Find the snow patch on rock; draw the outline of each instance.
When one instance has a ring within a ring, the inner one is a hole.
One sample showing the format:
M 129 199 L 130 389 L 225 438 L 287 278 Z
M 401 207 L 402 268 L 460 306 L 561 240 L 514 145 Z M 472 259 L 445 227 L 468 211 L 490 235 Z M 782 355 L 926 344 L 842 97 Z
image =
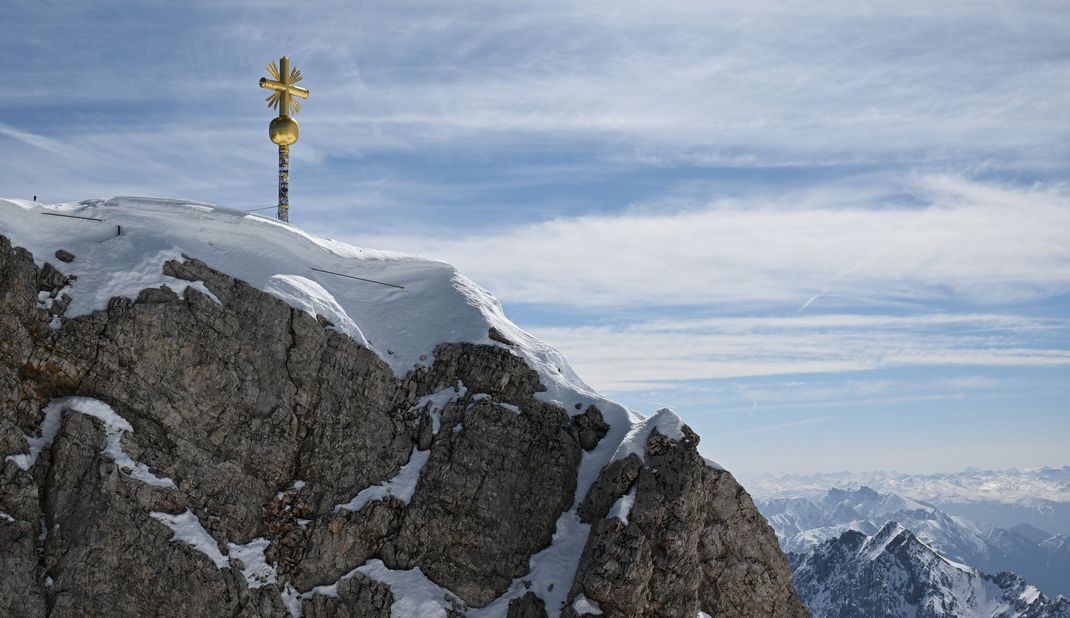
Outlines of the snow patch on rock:
M 421 397 L 417 402 L 413 409 L 419 410 L 429 406 L 428 412 L 432 422 L 432 433 L 437 434 L 440 429 L 442 412 L 447 405 L 460 399 L 467 393 L 467 388 L 459 382 L 455 386 L 449 387 L 428 395 Z
M 636 494 L 636 488 L 634 484 L 630 489 L 615 502 L 609 511 L 607 517 L 616 517 L 625 524 L 629 524 L 629 516 L 635 500 Z
M 574 508 L 560 517 L 550 546 L 532 556 L 529 562 L 529 573 L 521 578 L 516 578 L 506 592 L 486 607 L 469 610 L 467 618 L 499 618 L 506 614 L 509 602 L 513 599 L 522 596 L 530 589 L 543 599 L 551 618 L 558 616 L 567 599 L 568 592 L 580 562 L 582 551 L 591 527 L 580 521 Z
M 187 544 L 207 557 L 220 569 L 229 567 L 229 562 L 220 550 L 214 538 L 204 529 L 196 515 L 188 509 L 182 513 L 174 514 L 154 511 L 150 513 L 152 517 L 170 528 L 173 534 L 171 542 L 179 541 Z
M 303 310 L 314 317 L 318 315 L 324 317 L 333 324 L 335 328 L 366 347 L 371 347 L 360 328 L 349 316 L 345 310 L 325 288 L 314 280 L 298 275 L 275 275 L 270 277 L 264 288 L 265 291 L 279 298 L 291 306 Z
M 520 408 L 516 405 L 503 402 L 499 402 L 494 400 L 492 395 L 485 393 L 479 393 L 472 395 L 471 400 L 473 403 L 486 400 L 500 407 L 519 415 L 521 412 Z
M 29 446 L 29 453 L 8 455 L 5 459 L 11 461 L 24 470 L 29 470 L 36 462 L 42 450 L 51 445 L 60 428 L 61 416 L 63 406 L 54 401 L 44 409 L 44 417 L 41 427 L 41 435 L 37 437 L 27 436 L 26 439 Z
M 364 489 L 346 504 L 337 505 L 333 511 L 337 512 L 341 510 L 359 511 L 370 502 L 382 500 L 389 496 L 393 496 L 407 505 L 414 492 L 422 469 L 430 457 L 430 450 L 420 451 L 414 446 L 409 460 L 400 470 L 396 476 L 380 484 Z
M 277 572 L 274 566 L 268 564 L 264 553 L 270 544 L 269 539 L 257 538 L 243 545 L 227 543 L 227 554 L 223 553 L 216 541 L 203 527 L 197 515 L 188 509 L 182 513 L 174 514 L 154 511 L 149 514 L 172 530 L 171 542 L 184 542 L 212 561 L 218 569 L 229 568 L 231 558 L 242 562 L 242 573 L 250 590 L 277 583 Z
M 36 462 L 42 450 L 52 444 L 60 428 L 63 410 L 68 410 L 96 418 L 104 424 L 107 441 L 104 451 L 124 473 L 136 480 L 153 486 L 171 489 L 177 488 L 172 479 L 156 476 L 146 465 L 132 459 L 121 447 L 121 438 L 124 433 L 132 433 L 133 429 L 128 422 L 114 411 L 108 404 L 92 398 L 82 397 L 64 397 L 53 400 L 45 407 L 40 437 L 27 437 L 30 448 L 28 453 L 7 456 L 7 458 L 24 470 L 29 470 Z
M 264 552 L 270 544 L 269 539 L 257 538 L 244 545 L 228 543 L 228 553 L 229 557 L 240 561 L 243 566 L 242 573 L 246 580 L 249 589 L 254 589 L 277 582 L 277 573 L 275 568 L 267 563 Z
M 391 609 L 391 616 L 399 617 L 446 618 L 448 610 L 454 607 L 463 607 L 463 601 L 451 592 L 439 586 L 427 578 L 418 567 L 407 570 L 396 570 L 388 568 L 380 559 L 373 559 L 361 566 L 346 573 L 332 584 L 317 586 L 303 593 L 298 591 L 288 584 L 282 594 L 283 601 L 292 618 L 301 618 L 303 614 L 302 602 L 318 595 L 335 598 L 339 596 L 338 586 L 342 582 L 352 578 L 359 573 L 373 580 L 390 586 L 394 599 Z
M 647 442 L 652 432 L 656 429 L 659 433 L 672 440 L 680 440 L 684 438 L 683 427 L 683 421 L 676 412 L 668 408 L 661 408 L 653 415 L 633 425 L 628 433 L 620 444 L 613 456 L 613 460 L 624 459 L 633 453 L 643 459 Z
M 391 616 L 418 616 L 431 618 L 446 617 L 448 609 L 456 605 L 463 605 L 463 601 L 451 592 L 439 586 L 428 579 L 418 567 L 407 570 L 395 570 L 387 568 L 381 560 L 374 559 L 355 570 L 374 580 L 389 585 L 395 598 L 391 611 Z
M 183 297 L 186 298 L 189 290 L 193 289 L 203 294 L 213 301 L 216 305 L 222 305 L 222 303 L 216 295 L 207 288 L 203 281 L 187 281 L 166 277 L 167 279 L 171 279 L 176 282 L 178 287 L 182 290 Z
M 572 604 L 572 608 L 578 615 L 603 615 L 603 611 L 597 602 L 587 598 L 582 592 L 575 599 Z

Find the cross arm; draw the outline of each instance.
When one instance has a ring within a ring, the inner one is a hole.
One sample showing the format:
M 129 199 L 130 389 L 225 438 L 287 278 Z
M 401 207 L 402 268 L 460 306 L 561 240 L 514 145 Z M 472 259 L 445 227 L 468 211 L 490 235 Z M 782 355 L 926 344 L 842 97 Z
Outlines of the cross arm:
M 309 92 L 307 89 L 265 78 L 261 78 L 259 82 L 260 87 L 284 93 L 288 93 L 293 96 L 297 96 L 306 99 L 309 97 Z

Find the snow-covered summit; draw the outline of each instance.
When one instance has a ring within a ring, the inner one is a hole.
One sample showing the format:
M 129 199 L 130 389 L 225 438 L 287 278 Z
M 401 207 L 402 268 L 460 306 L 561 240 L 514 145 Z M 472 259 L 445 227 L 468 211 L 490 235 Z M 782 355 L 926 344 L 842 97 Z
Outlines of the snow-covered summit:
M 57 249 L 68 250 L 78 258 L 63 271 L 77 277 L 69 292 L 73 299 L 65 315 L 73 317 L 104 308 L 112 296 L 135 297 L 140 290 L 166 284 L 180 291 L 190 284 L 162 275 L 163 263 L 184 256 L 191 256 L 282 299 L 292 306 L 326 317 L 335 327 L 377 352 L 400 378 L 416 365 L 430 365 L 436 345 L 443 342 L 468 342 L 500 346 L 503 337 L 539 374 L 548 391 L 545 396 L 572 411 L 575 403 L 603 401 L 571 368 L 563 355 L 509 322 L 496 298 L 445 262 L 395 252 L 359 248 L 343 242 L 316 236 L 271 218 L 199 202 L 126 196 L 72 203 L 42 204 L 20 199 L 0 199 L 0 233 L 32 252 L 38 261 L 48 261 Z M 621 420 L 637 419 L 621 408 L 614 410 Z M 492 327 L 501 337 L 490 337 Z M 390 286 L 360 280 L 367 278 Z
M 543 400 L 557 403 L 571 415 L 596 404 L 611 431 L 581 467 L 577 495 L 581 498 L 602 467 L 618 451 L 641 451 L 654 427 L 674 439 L 680 438 L 681 418 L 666 408 L 647 419 L 599 395 L 572 370 L 565 356 L 509 321 L 496 298 L 445 262 L 395 252 L 360 248 L 335 240 L 312 235 L 292 225 L 268 217 L 197 202 L 140 197 L 117 197 L 64 204 L 44 204 L 15 199 L 0 200 L 0 234 L 32 252 L 37 263 L 54 262 L 55 251 L 66 250 L 76 257 L 61 270 L 73 280 L 65 291 L 72 299 L 64 315 L 72 318 L 106 308 L 111 297 L 135 298 L 141 290 L 165 285 L 182 294 L 188 286 L 210 295 L 208 288 L 163 274 L 165 261 L 192 257 L 275 296 L 294 307 L 327 318 L 336 328 L 377 353 L 400 378 L 419 365 L 431 366 L 437 344 L 465 342 L 503 347 L 521 356 L 537 373 L 547 391 L 537 395 Z

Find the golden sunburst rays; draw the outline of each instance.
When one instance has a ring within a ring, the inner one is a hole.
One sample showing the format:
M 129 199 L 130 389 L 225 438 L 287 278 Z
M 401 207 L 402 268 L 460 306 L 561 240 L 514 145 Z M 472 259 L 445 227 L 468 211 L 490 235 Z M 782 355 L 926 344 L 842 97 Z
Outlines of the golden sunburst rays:
M 289 94 L 284 95 L 283 93 L 277 91 L 268 96 L 266 100 L 269 107 L 277 110 L 282 96 L 287 96 L 289 100 L 290 111 L 294 114 L 301 112 L 301 106 L 295 95 Z
M 277 109 L 282 95 L 279 91 L 273 91 L 266 100 L 269 107 L 273 109 Z
M 289 73 L 284 79 L 276 62 L 274 60 L 266 66 L 267 71 L 274 81 L 288 87 L 302 81 L 303 77 L 300 70 L 295 67 L 290 69 Z M 300 112 L 301 106 L 296 95 L 287 89 L 285 92 L 277 90 L 272 92 L 266 99 L 269 108 L 278 109 L 283 96 L 288 96 L 288 105 L 292 113 L 296 114 Z
M 303 78 L 300 70 L 295 67 L 291 68 L 287 81 L 283 82 L 278 66 L 275 61 L 272 61 L 265 67 L 274 80 L 288 84 L 294 84 L 300 82 Z
M 294 114 L 300 113 L 301 107 L 296 96 L 291 94 L 284 94 L 278 91 L 274 91 L 266 99 L 269 108 L 278 109 L 282 96 L 287 96 L 289 100 L 290 111 Z

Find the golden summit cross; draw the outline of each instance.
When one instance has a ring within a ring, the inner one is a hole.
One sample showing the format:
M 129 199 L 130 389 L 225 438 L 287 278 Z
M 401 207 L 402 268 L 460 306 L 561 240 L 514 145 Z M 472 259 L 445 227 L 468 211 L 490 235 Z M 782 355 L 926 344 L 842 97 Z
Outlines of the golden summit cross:
M 289 147 L 298 140 L 299 134 L 298 122 L 289 116 L 292 107 L 294 114 L 299 113 L 300 107 L 296 97 L 307 99 L 310 93 L 307 89 L 293 85 L 302 80 L 301 70 L 290 67 L 289 58 L 283 55 L 277 67 L 274 61 L 267 66 L 267 70 L 273 79 L 261 78 L 259 82 L 260 87 L 274 91 L 267 99 L 268 106 L 279 111 L 279 115 L 269 124 L 269 134 L 271 141 L 279 146 L 279 177 L 277 218 L 282 221 L 288 221 L 288 197 Z

